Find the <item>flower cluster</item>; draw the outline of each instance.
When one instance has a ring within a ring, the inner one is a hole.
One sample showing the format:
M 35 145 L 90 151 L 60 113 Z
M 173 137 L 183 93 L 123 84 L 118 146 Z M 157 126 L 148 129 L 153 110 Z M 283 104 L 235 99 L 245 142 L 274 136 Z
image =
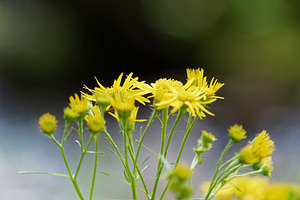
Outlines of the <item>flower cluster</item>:
M 84 87 L 93 94 L 84 93 L 85 97 L 90 100 L 97 102 L 102 112 L 107 111 L 111 106 L 117 114 L 118 116 L 121 111 L 124 114 L 130 112 L 135 109 L 135 100 L 142 104 L 149 103 L 149 99 L 144 96 L 150 94 L 152 95 L 149 96 L 154 98 L 154 106 L 158 111 L 168 107 L 173 107 L 170 113 L 174 113 L 183 107 L 186 107 L 188 111 L 195 117 L 197 115 L 201 118 L 205 116 L 204 112 L 211 115 L 215 115 L 207 110 L 207 104 L 212 103 L 218 99 L 224 98 L 214 95 L 224 84 L 218 82 L 214 77 L 208 85 L 207 81 L 207 77 L 205 77 L 203 69 L 197 69 L 187 69 L 187 82 L 184 84 L 180 81 L 172 79 L 161 78 L 154 82 L 155 83 L 148 84 L 143 81 L 138 81 L 138 78 L 132 78 L 133 73 L 128 74 L 122 86 L 121 83 L 123 72 L 114 82 L 111 87 L 105 87 L 96 79 L 99 87 L 91 89 L 86 86 Z
M 145 84 L 140 84 L 140 87 L 151 93 L 154 98 L 154 106 L 159 110 L 172 106 L 171 114 L 177 111 L 182 107 L 186 107 L 188 112 L 194 116 L 194 118 L 197 114 L 199 118 L 205 117 L 205 113 L 213 116 L 214 114 L 207 110 L 206 105 L 212 103 L 218 99 L 222 99 L 222 97 L 215 96 L 215 93 L 225 84 L 217 82 L 217 79 L 212 79 L 209 86 L 207 82 L 207 77 L 204 77 L 204 73 L 203 69 L 187 69 L 187 82 L 184 84 L 178 80 L 162 78 L 157 80 L 156 82 L 149 85 Z
M 237 178 L 246 176 L 250 175 L 254 175 L 261 174 L 265 176 L 270 176 L 273 169 L 273 164 L 272 160 L 271 155 L 275 149 L 274 144 L 269 135 L 266 131 L 262 131 L 261 133 L 257 134 L 255 138 L 239 152 L 233 157 L 224 163 L 222 165 L 222 160 L 224 156 L 229 149 L 233 144 L 238 142 L 245 138 L 246 130 L 245 131 L 241 125 L 234 124 L 228 131 L 229 135 L 229 141 L 227 145 L 222 153 L 218 162 L 216 171 L 210 184 L 206 188 L 207 193 L 206 194 L 205 200 L 210 200 L 214 198 L 217 193 L 218 193 L 228 186 L 228 184 Z
M 113 147 L 112 152 L 119 157 L 124 171 L 124 178 L 117 178 L 130 186 L 133 199 L 138 199 L 138 189 L 142 192 L 148 200 L 156 199 L 157 192 L 164 168 L 168 170 L 165 176 L 167 182 L 159 199 L 163 199 L 168 189 L 174 194 L 176 199 L 189 199 L 194 191 L 191 185 L 191 179 L 195 168 L 203 162 L 203 154 L 212 148 L 216 137 L 211 133 L 204 130 L 194 150 L 195 155 L 190 165 L 182 164 L 180 160 L 187 140 L 198 119 L 202 119 L 208 115 L 215 116 L 208 108 L 208 105 L 223 97 L 217 96 L 216 92 L 224 85 L 214 78 L 208 81 L 203 69 L 186 69 L 187 79 L 185 83 L 169 78 L 161 78 L 148 85 L 145 81 L 141 81 L 131 73 L 123 79 L 123 72 L 118 78 L 114 80 L 112 86 L 108 87 L 103 86 L 96 77 L 97 86 L 92 89 L 84 85 L 86 91 L 69 97 L 69 104 L 64 110 L 65 127 L 61 141 L 57 140 L 54 134 L 56 127 L 56 117 L 48 113 L 41 116 L 39 123 L 41 130 L 59 147 L 68 174 L 44 173 L 69 178 L 80 200 L 85 199 L 77 182 L 78 175 L 87 153 L 94 154 L 94 164 L 89 195 L 89 199 L 92 200 L 97 170 L 98 157 L 102 154 L 98 150 L 100 135 L 104 134 L 106 139 Z M 207 189 L 205 200 L 211 200 L 230 183 L 239 177 L 250 175 L 259 174 L 270 176 L 273 169 L 271 155 L 274 150 L 274 144 L 266 130 L 260 133 L 239 152 L 229 160 L 223 162 L 223 158 L 232 145 L 246 138 L 246 132 L 241 125 L 235 124 L 228 129 L 229 142 L 220 156 L 215 173 Z M 64 144 L 68 137 L 74 130 L 78 135 L 77 143 L 80 149 L 80 156 L 74 172 L 71 170 L 64 149 Z M 151 193 L 143 173 L 148 167 L 146 158 L 140 163 L 140 152 L 143 147 L 157 157 L 157 169 Z M 156 152 L 143 144 L 145 138 L 149 128 L 156 118 L 161 122 L 161 130 L 160 151 Z M 183 136 L 176 160 L 172 162 L 167 161 L 173 135 L 177 130 L 177 126 L 183 118 L 186 122 L 186 127 L 183 131 Z M 106 112 L 117 119 L 123 139 L 122 149 L 113 139 L 106 124 L 105 117 Z M 136 104 L 146 105 L 152 99 L 153 110 L 148 119 L 137 119 L 139 108 Z M 139 134 L 135 134 L 135 122 L 147 121 L 145 128 L 141 128 Z M 174 116 L 176 117 L 169 131 L 169 119 Z M 84 135 L 85 130 L 90 130 L 88 141 Z M 90 152 L 89 148 L 94 140 L 94 150 Z M 103 174 L 113 177 L 116 177 L 105 172 Z M 88 129 L 83 129 L 85 121 Z M 45 172 L 36 172 L 40 174 Z

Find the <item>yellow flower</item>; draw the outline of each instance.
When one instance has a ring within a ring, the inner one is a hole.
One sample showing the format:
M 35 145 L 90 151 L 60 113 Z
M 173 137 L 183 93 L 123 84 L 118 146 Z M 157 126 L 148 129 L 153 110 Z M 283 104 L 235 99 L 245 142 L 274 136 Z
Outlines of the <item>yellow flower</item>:
M 255 137 L 253 141 L 241 150 L 240 155 L 241 161 L 248 164 L 252 163 L 256 163 L 260 161 L 261 159 L 271 155 L 274 151 L 275 150 L 274 143 L 272 140 L 271 141 L 269 135 L 265 130 L 263 131 Z
M 79 116 L 78 113 L 73 110 L 69 107 L 65 108 L 64 112 L 64 116 L 65 120 L 70 121 L 68 122 L 72 122 Z
M 135 105 L 135 100 L 133 96 L 131 95 L 122 95 L 119 93 L 115 93 L 111 101 L 111 104 L 113 108 L 119 112 L 130 112 L 134 109 Z
M 155 83 L 151 83 L 150 85 L 146 84 L 140 84 L 140 87 L 152 94 L 151 98 L 152 97 L 154 97 L 155 103 L 158 103 L 169 99 L 173 97 L 174 96 L 173 92 L 169 89 L 168 85 L 169 85 L 173 88 L 178 89 L 182 87 L 182 82 L 172 79 L 160 78 L 162 79 L 158 79 Z M 168 107 L 167 105 L 166 107 Z
M 179 163 L 174 169 L 173 173 L 180 179 L 183 180 L 187 180 L 191 175 L 191 170 L 189 166 L 185 164 L 181 163 Z
M 253 153 L 259 157 L 262 158 L 269 156 L 275 151 L 274 143 L 270 138 L 269 134 L 264 130 L 262 132 L 258 134 L 252 143 L 252 145 Z
M 216 137 L 211 133 L 204 130 L 203 129 L 202 134 L 200 141 L 198 143 L 202 145 L 203 147 L 204 148 L 208 150 L 212 147 L 212 141 L 213 143 L 216 139 Z
M 80 99 L 79 97 L 75 92 L 74 98 L 72 95 L 69 99 L 70 101 L 69 105 L 72 110 L 77 113 L 81 116 L 83 116 L 87 113 L 88 109 L 88 102 L 87 98 L 83 97 L 83 95 L 82 93 Z
M 276 182 L 268 185 L 267 186 L 265 189 L 265 196 L 266 196 L 265 200 L 284 200 L 295 199 L 295 200 L 300 198 L 300 196 L 298 193 L 297 195 L 297 190 L 300 191 L 300 188 L 294 185 L 287 183 Z M 293 195 L 293 199 L 292 197 Z
M 242 200 L 280 200 L 299 199 L 299 192 L 297 195 L 297 191 L 300 191 L 300 187 L 296 185 L 288 183 L 276 182 L 271 182 L 265 177 L 261 177 L 255 176 L 253 177 L 248 176 L 236 178 L 228 183 L 223 188 L 227 188 L 219 191 L 216 195 L 214 199 L 219 200 L 237 200 L 235 199 Z M 207 182 L 202 185 L 203 191 L 207 191 L 209 184 Z
M 46 135 L 50 135 L 51 134 L 55 131 L 56 127 L 56 119 L 54 115 L 51 115 L 49 112 L 44 114 L 40 117 L 39 122 L 39 124 L 41 129 Z
M 171 92 L 170 98 L 165 100 L 158 103 L 156 103 L 157 109 L 162 109 L 171 106 L 174 108 L 171 110 L 171 114 L 179 110 L 182 106 L 186 106 L 187 107 L 189 112 L 195 117 L 197 114 L 201 119 L 203 115 L 202 111 L 203 112 L 205 112 L 213 116 L 214 114 L 209 111 L 205 108 L 205 105 L 211 103 L 216 100 L 212 99 L 208 101 L 203 101 L 204 98 L 207 92 L 207 88 L 203 88 L 197 87 L 193 85 L 192 84 L 194 80 L 190 79 L 186 84 L 180 87 L 176 88 L 172 87 L 170 84 L 166 85 Z
M 86 115 L 84 119 L 85 119 L 91 132 L 94 133 L 98 133 L 103 130 L 105 123 L 105 121 L 102 116 L 100 110 L 98 106 L 94 106 L 92 110 L 93 114 L 92 116 L 90 115 Z
M 143 122 L 148 120 L 144 119 L 136 119 L 139 107 L 134 107 L 134 108 L 131 112 L 131 114 L 128 119 L 129 121 L 134 122 Z
M 211 99 L 212 98 L 216 98 L 223 99 L 223 97 L 221 97 L 215 96 L 215 93 L 225 84 L 223 83 L 219 83 L 217 79 L 212 78 L 212 79 L 210 82 L 209 87 L 208 85 L 206 75 L 204 78 L 204 71 L 205 70 L 197 68 L 199 69 L 188 69 L 186 70 L 187 74 L 187 79 L 189 80 L 194 79 L 193 84 L 194 85 L 198 87 L 208 88 L 207 95 L 206 93 L 206 98 Z M 204 99 L 206 100 L 208 99 Z
M 140 88 L 141 85 L 145 84 L 144 82 L 140 82 L 138 81 L 138 77 L 134 78 L 132 78 L 133 73 L 130 73 L 126 78 L 123 84 L 124 85 L 121 85 L 123 74 L 122 72 L 119 77 L 115 80 L 114 81 L 112 86 L 110 87 L 104 87 L 96 78 L 97 84 L 98 82 L 99 87 L 95 87 L 94 90 L 90 89 L 86 86 L 84 88 L 88 90 L 93 94 L 91 95 L 87 94 L 83 94 L 90 100 L 95 101 L 100 105 L 108 105 L 105 107 L 109 107 L 110 104 L 114 95 L 118 93 L 122 96 L 123 95 L 129 95 L 133 96 L 134 100 L 136 100 L 142 104 L 145 105 L 145 103 L 151 102 L 144 96 L 142 96 L 150 92 Z
M 215 93 L 225 84 L 223 83 L 219 83 L 217 79 L 212 78 L 212 79 L 209 86 L 208 87 L 207 97 L 209 98 L 220 99 L 224 99 L 223 97 L 215 96 Z
M 264 195 L 266 185 L 268 184 L 268 179 L 263 178 L 259 177 L 240 177 L 242 178 L 237 178 L 230 182 L 232 184 L 236 184 L 234 193 L 237 198 L 238 199 L 257 200 L 264 200 L 265 198 L 265 193 Z
M 105 90 L 101 91 L 99 88 L 95 88 L 95 99 L 98 105 L 103 107 L 105 111 L 109 108 L 112 98 L 112 96 L 111 91 L 107 90 Z
M 143 122 L 148 120 L 145 119 L 136 119 L 137 115 L 137 114 L 139 107 L 134 107 L 131 112 L 129 118 L 128 116 L 128 121 L 133 122 Z M 120 121 L 120 119 L 119 119 L 117 110 L 115 110 L 114 113 L 109 112 L 109 114 L 113 116 L 113 117 L 117 119 L 117 121 Z
M 187 77 L 188 81 L 189 80 L 193 79 L 193 85 L 197 86 L 198 87 L 207 87 L 207 77 L 204 77 L 204 70 L 199 68 L 197 69 L 188 69 L 190 68 L 186 69 Z
M 245 146 L 240 152 L 240 159 L 243 163 L 250 164 L 257 163 L 260 159 L 261 158 L 257 156 L 257 155 L 253 153 L 252 145 L 249 144 Z
M 228 130 L 230 138 L 235 142 L 238 142 L 244 139 L 245 137 L 246 139 L 245 133 L 246 135 L 246 132 L 241 125 L 234 124 L 236 125 L 231 126 L 229 130 Z
M 263 175 L 271 177 L 269 176 L 271 176 L 271 172 L 272 172 L 274 168 L 273 166 L 272 157 L 268 156 L 270 157 L 263 158 L 260 163 L 263 172 L 262 173 Z

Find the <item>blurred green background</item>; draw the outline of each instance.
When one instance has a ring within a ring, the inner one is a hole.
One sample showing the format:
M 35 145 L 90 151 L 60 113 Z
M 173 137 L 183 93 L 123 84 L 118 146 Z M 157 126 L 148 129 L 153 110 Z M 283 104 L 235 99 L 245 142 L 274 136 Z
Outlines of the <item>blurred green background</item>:
M 24 199 L 64 199 L 64 190 L 72 192 L 71 184 L 56 177 L 14 175 L 17 170 L 64 170 L 57 152 L 53 152 L 54 147 L 38 130 L 38 117 L 43 113 L 49 111 L 57 115 L 58 121 L 62 123 L 62 109 L 67 105 L 69 96 L 81 90 L 84 83 L 90 87 L 96 86 L 95 75 L 103 85 L 110 86 L 115 78 L 122 72 L 128 73 L 133 72 L 135 76 L 150 83 L 162 77 L 186 80 L 185 68 L 204 68 L 206 75 L 210 78 L 215 77 L 226 84 L 218 93 L 226 99 L 213 104 L 210 109 L 217 117 L 209 117 L 201 122 L 194 138 L 204 126 L 220 137 L 216 150 L 226 142 L 226 129 L 234 123 L 243 124 L 249 133 L 249 138 L 262 129 L 268 129 L 276 144 L 274 179 L 290 181 L 296 181 L 295 174 L 300 173 L 298 157 L 300 151 L 298 143 L 300 136 L 300 0 L 248 0 L 244 1 L 234 0 L 136 0 L 130 1 L 112 0 L 72 0 L 0 0 L 0 174 L 0 197 L 7 200 Z M 117 192 L 113 198 L 120 198 L 126 194 L 126 190 L 118 196 Z M 101 191 L 107 190 L 108 186 L 98 192 L 101 198 Z M 58 168 L 53 168 L 52 163 L 57 163 Z M 63 181 L 65 189 L 59 188 Z

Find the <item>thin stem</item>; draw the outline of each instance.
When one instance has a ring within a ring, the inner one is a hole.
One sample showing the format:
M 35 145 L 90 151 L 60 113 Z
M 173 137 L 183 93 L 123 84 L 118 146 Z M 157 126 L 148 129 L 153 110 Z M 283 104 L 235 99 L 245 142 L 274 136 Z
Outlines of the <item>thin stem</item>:
M 238 171 L 248 165 L 245 165 L 238 163 L 235 165 L 231 166 L 231 169 L 226 169 L 220 176 L 216 181 L 214 187 L 212 187 L 216 189 L 212 189 L 211 195 L 207 197 L 209 199 L 207 200 L 211 200 L 217 193 L 219 191 L 224 187 L 224 185 L 236 177 L 239 177 L 236 175 L 238 172 Z M 235 172 L 233 176 L 226 180 L 233 172 Z M 244 174 L 247 175 L 248 173 Z M 257 172 L 256 170 L 255 172 Z
M 193 121 L 191 125 L 190 122 L 191 124 L 192 115 L 190 115 L 188 121 L 188 126 L 187 126 L 183 141 L 182 142 L 178 156 L 175 163 L 175 167 L 178 164 L 182 154 L 184 148 L 186 143 L 187 139 L 189 136 L 195 124 L 198 119 L 198 115 Z
M 160 172 L 163 164 L 163 160 L 162 162 L 164 152 L 165 140 L 167 127 L 168 117 L 168 108 L 166 108 L 162 110 L 162 127 L 161 140 L 161 144 L 160 153 L 157 166 L 156 177 L 154 185 L 151 199 L 153 200 L 155 199 L 155 195 L 157 187 L 161 172 Z
M 81 192 L 77 183 L 76 179 L 74 179 L 74 178 L 71 171 L 67 160 L 66 157 L 63 146 L 59 143 L 53 135 L 50 136 L 50 137 L 54 142 L 60 149 L 62 157 L 63 157 L 64 163 L 67 169 L 69 176 L 69 178 L 71 181 L 77 194 L 80 199 L 80 200 L 84 200 L 84 198 Z
M 189 115 L 189 118 L 187 122 L 187 125 L 183 140 L 181 144 L 181 146 L 179 152 L 179 153 L 176 160 L 174 168 L 175 167 L 177 166 L 179 162 L 184 148 L 186 143 L 187 139 L 189 136 L 195 124 L 198 119 L 198 115 L 193 121 L 191 125 L 192 115 Z M 160 199 L 164 199 L 163 198 L 169 186 L 169 185 L 170 180 L 167 185 L 166 185 L 162 194 L 160 198 Z M 190 175 L 189 182 L 190 184 L 190 179 L 191 177 Z
M 79 161 L 77 165 L 76 170 L 74 176 L 75 181 L 76 179 L 82 164 L 84 156 L 86 155 L 88 148 L 89 147 L 91 143 L 93 138 L 92 134 L 91 134 L 88 142 L 85 148 L 81 153 Z
M 79 136 L 81 151 L 82 153 L 84 150 L 83 135 L 83 119 L 82 117 L 78 119 L 78 129 L 79 133 L 78 131 Z
M 236 164 L 230 166 L 223 171 L 217 179 L 213 182 L 210 182 L 213 184 L 211 184 L 207 193 L 205 197 L 205 200 L 209 200 L 213 198 L 215 196 L 216 192 L 212 192 L 217 190 L 214 189 L 221 183 L 231 174 L 235 171 L 236 171 L 236 174 L 243 166 L 243 164 L 238 163 L 234 163 Z M 222 187 L 223 187 L 223 185 L 219 186 Z
M 98 134 L 94 135 L 95 147 L 94 146 L 95 151 L 94 162 L 94 168 L 93 173 L 91 186 L 90 191 L 90 195 L 89 200 L 92 200 L 94 188 L 95 181 L 97 169 L 98 157 L 98 146 L 100 134 L 99 132 Z
M 143 134 L 141 136 L 137 150 L 135 159 L 134 164 L 134 170 L 137 169 L 142 182 L 144 188 L 146 193 L 148 196 L 150 195 L 148 189 L 141 172 L 139 169 L 139 166 L 137 164 L 138 159 L 142 145 L 144 139 L 150 127 L 150 126 L 154 121 L 159 111 L 157 109 L 153 109 L 153 110 L 149 118 L 148 123 L 145 128 Z
M 64 132 L 63 133 L 61 145 L 63 146 L 69 134 L 68 131 L 70 123 L 70 122 L 66 120 L 65 123 Z
M 216 178 L 221 169 L 220 170 L 220 166 L 224 156 L 225 156 L 226 153 L 232 145 L 233 144 L 233 140 L 231 139 L 230 139 L 224 150 L 221 155 L 218 161 L 217 168 L 213 177 L 210 184 L 208 193 L 206 195 L 205 199 L 207 199 L 210 195 L 214 187 L 216 186 L 215 181 Z
M 171 139 L 172 139 L 173 133 L 174 133 L 177 126 L 182 117 L 185 112 L 186 109 L 181 108 L 178 113 L 172 128 L 170 133 L 169 136 L 164 152 L 162 159 L 165 159 L 167 155 Z M 151 200 L 154 200 L 155 198 L 157 188 L 159 179 L 161 175 L 163 167 L 164 167 L 164 162 L 161 162 L 160 166 L 158 168 L 156 178 L 153 189 Z M 161 160 L 161 157 L 160 158 Z
M 118 147 L 114 141 L 113 140 L 111 136 L 107 131 L 105 127 L 103 130 L 103 132 L 106 136 L 108 140 L 109 141 L 116 151 L 123 165 L 125 170 L 127 173 L 130 172 L 130 171 L 125 162 L 125 160 L 120 151 Z

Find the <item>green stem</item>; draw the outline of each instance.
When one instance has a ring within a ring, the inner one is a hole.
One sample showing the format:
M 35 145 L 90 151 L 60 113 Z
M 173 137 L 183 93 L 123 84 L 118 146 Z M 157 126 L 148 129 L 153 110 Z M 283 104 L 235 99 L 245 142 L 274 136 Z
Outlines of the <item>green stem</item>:
M 94 146 L 95 151 L 94 164 L 94 168 L 93 173 L 91 186 L 90 191 L 90 195 L 89 200 L 92 200 L 94 188 L 95 181 L 97 169 L 98 157 L 98 146 L 100 134 L 99 132 L 98 134 L 94 135 L 95 147 Z
M 166 146 L 164 150 L 163 157 L 160 156 L 158 164 L 158 168 L 157 170 L 156 177 L 153 189 L 151 200 L 154 200 L 155 198 L 157 188 L 158 184 L 158 182 L 160 178 L 162 171 L 162 170 L 164 166 L 164 162 L 160 160 L 165 160 L 166 157 L 168 152 L 169 147 L 173 134 L 174 133 L 177 126 L 182 117 L 185 112 L 186 109 L 181 108 L 178 113 L 172 128 L 170 133 L 169 136 Z M 163 134 L 165 134 L 164 131 L 164 127 L 165 129 L 167 125 L 166 121 L 165 123 L 163 118 L 162 132 L 162 137 L 164 137 Z
M 63 146 L 69 134 L 68 135 L 68 131 L 70 123 L 70 122 L 66 120 L 65 123 L 64 132 L 63 133 L 61 145 Z
M 206 195 L 205 200 L 207 200 L 209 197 L 212 191 L 216 185 L 215 180 L 217 176 L 221 169 L 220 166 L 223 159 L 223 158 L 229 149 L 232 145 L 234 140 L 230 139 L 224 150 L 221 155 L 218 161 L 217 168 L 213 177 L 210 184 L 208 193 Z
M 165 140 L 167 127 L 168 117 L 168 108 L 166 108 L 162 110 L 162 126 L 161 141 L 160 154 L 158 160 L 156 175 L 156 177 L 153 189 L 152 194 L 151 200 L 153 200 L 155 199 L 155 195 L 158 183 L 160 176 L 160 170 L 162 167 L 163 163 L 162 159 L 164 159 L 163 156 L 164 152 Z
M 82 153 L 84 150 L 83 135 L 83 119 L 82 117 L 78 119 L 78 129 L 79 133 L 78 131 L 79 136 L 81 151 Z
M 67 169 L 69 176 L 69 178 L 71 181 L 77 194 L 80 199 L 80 200 L 84 200 L 84 198 L 81 192 L 77 183 L 76 179 L 74 179 L 74 178 L 71 171 L 67 160 L 66 157 L 63 146 L 59 143 L 53 135 L 50 136 L 50 137 L 54 142 L 60 149 L 62 157 L 63 157 L 64 163 Z
M 144 139 L 150 127 L 150 126 L 154 121 L 159 111 L 157 109 L 153 109 L 153 110 L 149 118 L 148 123 L 146 126 L 144 131 L 142 135 L 141 136 L 137 150 L 136 155 L 136 157 L 134 163 L 134 171 L 136 167 L 137 169 L 142 182 L 144 188 L 147 195 L 145 196 L 149 196 L 150 195 L 148 189 L 141 172 L 139 169 L 139 166 L 137 164 L 138 159 L 142 145 Z
M 195 124 L 198 119 L 198 115 L 193 121 L 191 125 L 190 122 L 191 124 L 192 115 L 190 115 L 188 121 L 188 126 L 187 126 L 183 141 L 182 142 L 178 156 L 175 163 L 175 167 L 178 164 L 182 154 L 184 148 L 186 143 L 187 139 L 189 136 Z
M 211 192 L 211 195 L 207 197 L 209 199 L 207 200 L 211 200 L 218 192 L 219 191 L 229 182 L 236 177 L 239 177 L 235 174 L 237 174 L 239 170 L 245 167 L 245 165 L 238 163 L 234 165 L 229 169 L 226 169 L 220 176 L 216 181 L 213 188 Z M 228 179 L 227 179 L 234 171 L 235 173 Z M 252 174 L 252 173 L 249 173 L 249 175 Z M 244 174 L 247 175 L 248 173 Z M 258 171 L 254 171 L 256 172 Z M 241 176 L 243 176 L 242 174 Z
M 134 162 L 134 156 L 133 144 L 131 140 L 132 140 L 132 138 L 129 134 L 127 130 L 127 122 L 128 118 L 121 118 L 120 125 L 121 130 L 123 134 L 124 151 L 125 155 L 125 163 L 128 169 L 130 170 L 129 165 L 128 152 L 133 164 Z M 128 171 L 127 175 L 128 175 L 130 179 L 130 183 L 132 191 L 132 195 L 133 199 L 137 199 L 137 194 L 136 179 L 136 175 L 132 172 L 129 170 Z
M 193 121 L 191 125 L 192 115 L 189 115 L 189 119 L 188 120 L 186 129 L 183 140 L 181 144 L 181 146 L 179 152 L 179 153 L 176 160 L 174 168 L 175 167 L 177 166 L 179 162 L 184 148 L 186 143 L 187 139 L 189 136 L 195 124 L 198 119 L 198 115 Z M 166 185 L 160 198 L 161 199 L 163 199 L 166 192 L 169 186 L 169 185 L 170 180 L 167 185 Z M 190 184 L 190 179 L 191 177 L 190 175 L 189 182 Z
M 130 171 L 126 164 L 125 160 L 120 151 L 118 147 L 114 141 L 111 136 L 107 131 L 105 127 L 103 130 L 103 132 L 106 136 L 111 145 L 113 146 L 117 153 L 123 165 L 126 172 L 129 173 L 130 173 Z
M 91 134 L 88 142 L 85 148 L 81 153 L 79 161 L 77 165 L 76 170 L 74 176 L 75 181 L 77 177 L 83 161 L 83 159 L 87 152 L 88 148 L 89 147 L 91 143 L 93 138 L 92 134 Z

